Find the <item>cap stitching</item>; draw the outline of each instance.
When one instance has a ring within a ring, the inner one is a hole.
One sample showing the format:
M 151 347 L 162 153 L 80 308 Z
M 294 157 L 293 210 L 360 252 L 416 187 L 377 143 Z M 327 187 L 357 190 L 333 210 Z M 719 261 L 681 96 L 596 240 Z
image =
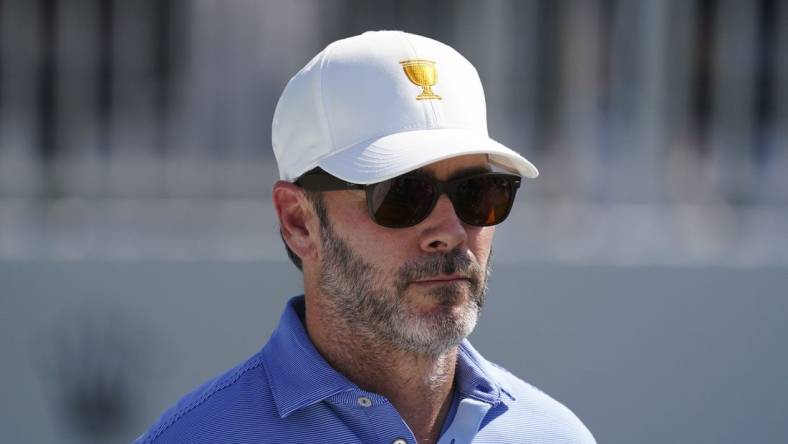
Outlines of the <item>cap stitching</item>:
M 472 150 L 464 154 L 471 154 L 475 153 L 482 154 L 486 154 L 492 163 L 501 167 L 508 171 L 530 178 L 530 176 L 523 171 L 531 172 L 532 164 L 526 159 L 524 170 L 517 166 L 518 162 L 517 155 L 522 158 L 517 152 L 514 152 L 517 156 L 512 156 L 508 153 L 503 152 L 493 153 L 485 152 L 488 150 Z M 429 162 L 417 165 L 415 168 L 425 165 L 429 163 L 439 161 L 452 156 L 443 156 L 431 159 Z M 322 158 L 317 164 L 334 174 L 338 173 L 328 169 L 323 162 L 327 159 L 334 155 Z M 332 154 L 338 154 L 342 151 L 352 148 L 357 144 L 356 144 L 348 146 Z M 379 177 L 377 181 L 381 180 L 385 180 L 397 174 L 383 176 Z M 373 139 L 370 139 L 357 143 L 362 144 L 368 142 Z M 442 129 L 460 129 L 465 130 L 465 128 L 439 128 Z M 346 180 L 355 181 L 343 176 L 338 176 Z M 485 136 L 494 142 L 495 140 Z M 373 142 L 370 146 L 374 146 Z M 504 146 L 510 150 L 512 149 Z
M 330 147 L 332 150 L 335 146 L 331 123 L 330 123 L 328 115 L 326 111 L 324 95 L 323 94 L 324 90 L 323 83 L 324 82 L 323 69 L 327 59 L 334 45 L 332 44 L 327 46 L 323 54 L 323 56 L 320 62 L 320 69 L 319 73 L 320 77 L 319 86 L 319 91 L 318 96 L 320 100 L 320 107 L 322 111 L 321 115 L 321 122 L 324 126 L 329 139 Z

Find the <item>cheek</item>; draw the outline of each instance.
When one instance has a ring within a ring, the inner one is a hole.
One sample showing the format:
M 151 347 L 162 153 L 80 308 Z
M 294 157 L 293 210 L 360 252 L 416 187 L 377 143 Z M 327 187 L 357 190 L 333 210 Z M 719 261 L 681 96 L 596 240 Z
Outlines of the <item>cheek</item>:
M 395 271 L 399 269 L 406 261 L 418 254 L 417 241 L 403 233 L 384 228 L 370 222 L 373 226 L 356 227 L 349 234 L 354 237 L 358 237 L 358 247 L 364 256 L 370 261 L 380 265 L 380 269 Z
M 468 240 L 469 248 L 482 266 L 486 265 L 489 257 L 495 231 L 495 227 L 474 227 L 468 231 Z
M 413 249 L 418 245 L 416 239 L 408 237 L 407 230 L 394 230 L 380 226 L 371 220 L 368 214 L 365 200 L 355 201 L 343 201 L 335 200 L 329 209 L 331 221 L 335 232 L 341 236 L 355 252 L 367 262 L 379 265 L 381 269 L 389 269 L 393 267 L 398 267 L 408 258 L 413 255 Z

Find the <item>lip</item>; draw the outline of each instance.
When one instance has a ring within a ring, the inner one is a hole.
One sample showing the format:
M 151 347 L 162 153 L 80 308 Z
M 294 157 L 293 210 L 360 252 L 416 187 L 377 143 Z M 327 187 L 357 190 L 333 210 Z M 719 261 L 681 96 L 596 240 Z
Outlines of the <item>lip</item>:
M 442 284 L 460 281 L 471 281 L 467 276 L 455 275 L 453 276 L 436 276 L 425 279 L 414 281 L 411 283 L 424 285 L 437 284 Z

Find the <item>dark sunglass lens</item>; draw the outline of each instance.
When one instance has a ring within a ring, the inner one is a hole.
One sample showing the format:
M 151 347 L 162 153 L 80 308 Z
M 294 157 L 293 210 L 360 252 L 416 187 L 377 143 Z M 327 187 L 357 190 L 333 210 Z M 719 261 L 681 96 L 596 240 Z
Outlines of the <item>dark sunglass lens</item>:
M 367 197 L 369 201 L 370 210 L 374 220 L 381 225 L 394 228 L 412 226 L 423 220 L 429 212 L 436 192 L 430 181 L 415 177 L 401 176 L 372 186 L 368 191 Z
M 470 225 L 483 226 L 488 226 L 500 223 L 507 217 L 514 199 L 515 188 L 510 179 L 500 176 L 482 176 L 469 179 L 459 184 L 454 194 L 453 204 L 459 218 Z

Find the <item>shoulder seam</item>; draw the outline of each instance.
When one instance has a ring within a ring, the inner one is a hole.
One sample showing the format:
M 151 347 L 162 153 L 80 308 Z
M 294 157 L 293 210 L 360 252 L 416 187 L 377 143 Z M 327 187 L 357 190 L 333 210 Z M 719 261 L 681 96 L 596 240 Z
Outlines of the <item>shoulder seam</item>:
M 258 367 L 263 364 L 263 357 L 259 354 L 254 357 L 242 367 L 237 370 L 233 375 L 224 382 L 201 396 L 200 398 L 185 406 L 173 414 L 171 418 L 165 423 L 159 426 L 156 430 L 144 443 L 150 444 L 155 440 L 163 433 L 183 417 L 202 404 L 215 394 L 237 382 L 245 373 Z

